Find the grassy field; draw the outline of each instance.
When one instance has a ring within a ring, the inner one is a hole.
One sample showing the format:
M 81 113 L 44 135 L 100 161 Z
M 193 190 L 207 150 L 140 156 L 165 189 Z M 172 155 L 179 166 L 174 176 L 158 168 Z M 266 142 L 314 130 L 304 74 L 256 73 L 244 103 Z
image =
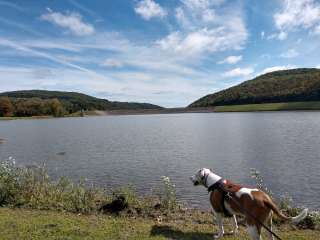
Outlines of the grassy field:
M 320 101 L 315 101 L 317 102 L 297 102 L 279 103 L 275 103 L 255 104 L 237 105 L 219 106 L 215 107 L 214 111 L 217 112 L 242 112 L 263 111 L 280 111 L 301 110 L 320 110 Z
M 72 239 L 76 240 L 81 239 L 93 239 L 97 240 L 101 239 L 105 240 L 110 239 L 137 239 L 141 240 L 148 239 L 152 240 L 161 239 L 213 239 L 213 232 L 217 230 L 215 225 L 212 224 L 211 217 L 205 213 L 201 214 L 196 218 L 193 217 L 159 221 L 155 219 L 141 218 L 119 217 L 104 215 L 83 215 L 50 211 L 46 211 L 19 209 L 0 208 L 0 239 L 12 240 L 21 239 L 45 239 L 49 240 L 54 239 Z M 283 239 L 298 240 L 310 240 L 318 239 L 320 231 L 304 230 L 296 230 L 290 226 L 282 226 L 281 229 L 275 228 L 275 230 Z M 237 237 L 231 236 L 224 236 L 228 240 L 243 240 L 248 239 L 244 226 L 240 226 L 240 233 Z

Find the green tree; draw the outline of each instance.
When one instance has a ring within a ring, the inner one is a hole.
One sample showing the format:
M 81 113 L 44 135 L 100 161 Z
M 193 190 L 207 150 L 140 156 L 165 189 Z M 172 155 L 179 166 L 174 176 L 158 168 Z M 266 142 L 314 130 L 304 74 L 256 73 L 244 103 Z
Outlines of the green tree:
M 64 115 L 65 111 L 63 106 L 59 100 L 57 99 L 53 99 L 50 101 L 51 113 L 54 117 L 62 117 Z
M 10 99 L 7 97 L 0 97 L 0 117 L 6 117 L 13 116 L 14 107 L 13 106 Z

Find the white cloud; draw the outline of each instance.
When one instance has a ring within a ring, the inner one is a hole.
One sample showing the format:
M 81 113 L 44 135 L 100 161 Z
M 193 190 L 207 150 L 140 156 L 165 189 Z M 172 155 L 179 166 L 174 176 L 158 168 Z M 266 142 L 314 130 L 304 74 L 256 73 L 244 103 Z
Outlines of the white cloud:
M 0 1 L 0 7 L 1 5 L 5 7 L 9 7 L 16 10 L 23 12 L 26 12 L 26 9 L 23 8 L 18 5 L 8 1 Z
M 320 24 L 314 28 L 313 34 L 318 35 L 320 35 Z
M 120 61 L 120 60 L 109 58 L 110 59 L 106 59 L 101 65 L 107 67 L 116 68 L 120 68 L 124 66 L 123 62 Z
M 188 7 L 192 9 L 208 9 L 210 7 L 214 6 L 218 6 L 224 3 L 226 1 L 224 0 L 182 0 L 183 3 Z
M 206 52 L 212 53 L 214 52 L 228 50 L 237 50 L 241 49 L 247 37 L 247 33 L 244 26 L 241 23 L 240 19 L 238 19 L 240 24 L 237 29 L 226 28 L 222 27 L 214 28 L 210 29 L 204 28 L 191 32 L 183 33 L 179 31 L 171 33 L 165 38 L 156 42 L 162 49 L 172 51 L 186 55 L 200 54 Z
M 258 75 L 266 74 L 267 73 L 276 71 L 285 70 L 292 69 L 296 67 L 292 65 L 287 65 L 285 66 L 275 66 L 266 68 L 263 70 Z
M 250 67 L 246 68 L 236 68 L 231 70 L 224 73 L 223 74 L 224 77 L 238 77 L 247 76 L 253 73 L 254 71 L 254 69 Z
M 157 3 L 152 0 L 141 0 L 141 1 L 137 3 L 136 7 L 134 9 L 136 13 L 146 20 L 150 20 L 151 18 L 158 17 L 162 18 L 163 17 L 167 15 L 167 13 L 165 9 L 163 8 Z
M 67 13 L 65 14 L 58 12 L 49 11 L 48 13 L 42 14 L 40 18 L 43 20 L 50 22 L 56 25 L 67 29 L 72 33 L 78 36 L 81 36 L 92 35 L 95 31 L 94 27 L 91 24 L 83 22 L 82 17 L 80 14 L 76 13 Z
M 22 52 L 30 56 L 46 59 L 51 61 L 62 65 L 68 67 L 84 72 L 96 77 L 104 79 L 104 76 L 99 74 L 96 72 L 92 70 L 70 62 L 66 60 L 49 53 L 44 52 L 36 50 L 32 48 L 26 46 L 21 43 L 20 43 L 3 38 L 0 38 L 0 46 L 8 48 L 11 48 L 18 51 L 18 52 Z
M 268 40 L 277 39 L 282 41 L 283 40 L 287 39 L 288 34 L 287 33 L 287 32 L 282 31 L 278 33 L 274 33 L 268 36 L 267 38 Z
M 280 57 L 285 58 L 294 58 L 300 55 L 299 54 L 295 49 L 289 49 L 288 51 L 281 54 Z
M 287 33 L 282 31 L 281 31 L 278 36 L 279 41 L 280 40 L 284 40 L 287 39 Z
M 274 21 L 277 28 L 281 31 L 286 31 L 284 32 L 295 30 L 300 28 L 307 29 L 312 29 L 315 25 L 319 23 L 320 19 L 320 5 L 318 1 L 312 0 L 282 0 L 283 4 L 282 10 L 273 15 Z
M 262 30 L 260 34 L 262 40 L 263 39 L 265 38 L 265 32 L 263 31 Z
M 234 64 L 242 60 L 242 56 L 241 55 L 237 56 L 229 56 L 223 60 L 217 63 L 220 64 L 226 63 L 230 64 Z
M 32 28 L 29 27 L 25 25 L 15 21 L 9 20 L 6 18 L 2 18 L 0 15 L 0 22 L 1 22 L 12 27 L 21 29 L 24 32 L 26 32 L 30 34 L 35 35 L 39 37 L 42 37 L 45 36 Z
M 229 6 L 217 7 L 226 1 L 202 0 L 183 0 L 181 5 L 177 7 L 175 17 L 180 27 L 170 33 L 170 34 L 156 42 L 163 50 L 171 51 L 183 55 L 196 55 L 209 54 L 220 51 L 231 50 L 239 50 L 243 48 L 248 36 L 247 30 L 243 19 L 241 6 L 235 5 Z

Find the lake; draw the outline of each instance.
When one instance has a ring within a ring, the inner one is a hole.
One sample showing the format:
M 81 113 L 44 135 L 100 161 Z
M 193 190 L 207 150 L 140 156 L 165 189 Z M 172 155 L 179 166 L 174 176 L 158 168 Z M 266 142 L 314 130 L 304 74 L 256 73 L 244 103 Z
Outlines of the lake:
M 52 177 L 67 176 L 76 182 L 83 177 L 90 183 L 107 188 L 131 184 L 135 185 L 139 192 L 147 193 L 161 183 L 161 176 L 169 176 L 176 185 L 178 198 L 195 206 L 208 207 L 208 194 L 203 187 L 193 187 L 188 177 L 201 167 L 209 167 L 223 177 L 239 183 L 254 185 L 254 180 L 250 178 L 250 168 L 255 168 L 261 172 L 268 187 L 278 196 L 288 193 L 298 205 L 320 209 L 320 112 L 264 112 L 262 113 L 214 113 L 139 115 L 31 120 L 0 121 L 0 137 L 6 140 L 0 147 L 0 159 L 6 159 L 11 155 L 19 165 L 31 165 L 45 163 Z

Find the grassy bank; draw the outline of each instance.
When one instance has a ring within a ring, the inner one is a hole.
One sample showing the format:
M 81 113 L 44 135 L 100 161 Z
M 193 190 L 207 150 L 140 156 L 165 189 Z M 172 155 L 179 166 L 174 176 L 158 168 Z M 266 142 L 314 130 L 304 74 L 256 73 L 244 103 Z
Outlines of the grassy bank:
M 0 117 L 0 121 L 3 120 L 13 120 L 28 119 L 44 119 L 53 118 L 53 116 L 32 116 L 30 117 Z
M 50 179 L 45 168 L 36 166 L 28 167 L 17 167 L 13 158 L 0 162 L 0 239 L 169 239 L 212 239 L 212 233 L 218 229 L 213 223 L 213 218 L 210 210 L 204 210 L 189 208 L 179 202 L 176 197 L 175 186 L 168 177 L 162 177 L 162 184 L 156 186 L 150 194 L 138 195 L 132 186 L 115 189 L 107 189 L 97 188 L 82 181 L 74 183 L 65 178 L 61 178 L 55 181 Z M 313 213 L 297 226 L 292 226 L 275 219 L 275 230 L 285 239 L 316 239 L 320 231 L 320 215 L 317 211 Z M 291 207 L 290 201 L 280 201 L 278 206 L 288 215 L 295 216 L 301 209 Z M 224 239 L 248 239 L 242 218 L 238 217 L 241 232 L 238 237 L 229 236 Z M 264 186 L 262 177 L 256 170 L 252 170 L 251 175 L 258 181 L 256 186 L 268 191 Z M 226 220 L 226 230 L 230 231 L 230 223 Z
M 263 111 L 284 111 L 305 110 L 320 110 L 320 104 L 319 100 L 314 102 L 298 102 L 276 103 L 254 104 L 236 105 L 216 106 L 214 110 L 216 112 L 242 112 Z
M 148 239 L 152 240 L 169 239 L 182 239 L 186 240 L 191 239 L 213 239 L 213 232 L 217 231 L 216 226 L 212 224 L 212 219 L 207 213 L 200 214 L 195 217 L 184 217 L 177 219 L 165 220 L 161 222 L 154 219 L 98 215 L 80 215 L 60 212 L 18 209 L 0 208 L 0 230 L 1 232 L 0 239 L 12 240 L 17 239 L 74 239 L 93 239 L 97 240 L 116 239 Z M 283 239 L 298 240 L 311 240 L 318 239 L 319 232 L 310 230 L 299 230 L 287 225 L 275 228 L 275 231 L 279 233 Z M 227 236 L 223 239 L 236 240 L 243 240 L 248 239 L 245 228 L 246 227 L 240 226 L 240 232 L 238 236 Z M 230 229 L 227 225 L 227 231 Z
M 103 116 L 107 114 L 102 114 L 105 112 L 103 111 L 87 111 L 83 112 L 79 111 L 73 113 L 64 115 L 59 117 L 49 116 L 51 115 L 37 116 L 17 117 L 14 116 L 10 117 L 0 117 L 0 121 L 3 120 L 16 120 L 33 119 L 47 119 L 58 118 L 75 117 L 93 116 Z

